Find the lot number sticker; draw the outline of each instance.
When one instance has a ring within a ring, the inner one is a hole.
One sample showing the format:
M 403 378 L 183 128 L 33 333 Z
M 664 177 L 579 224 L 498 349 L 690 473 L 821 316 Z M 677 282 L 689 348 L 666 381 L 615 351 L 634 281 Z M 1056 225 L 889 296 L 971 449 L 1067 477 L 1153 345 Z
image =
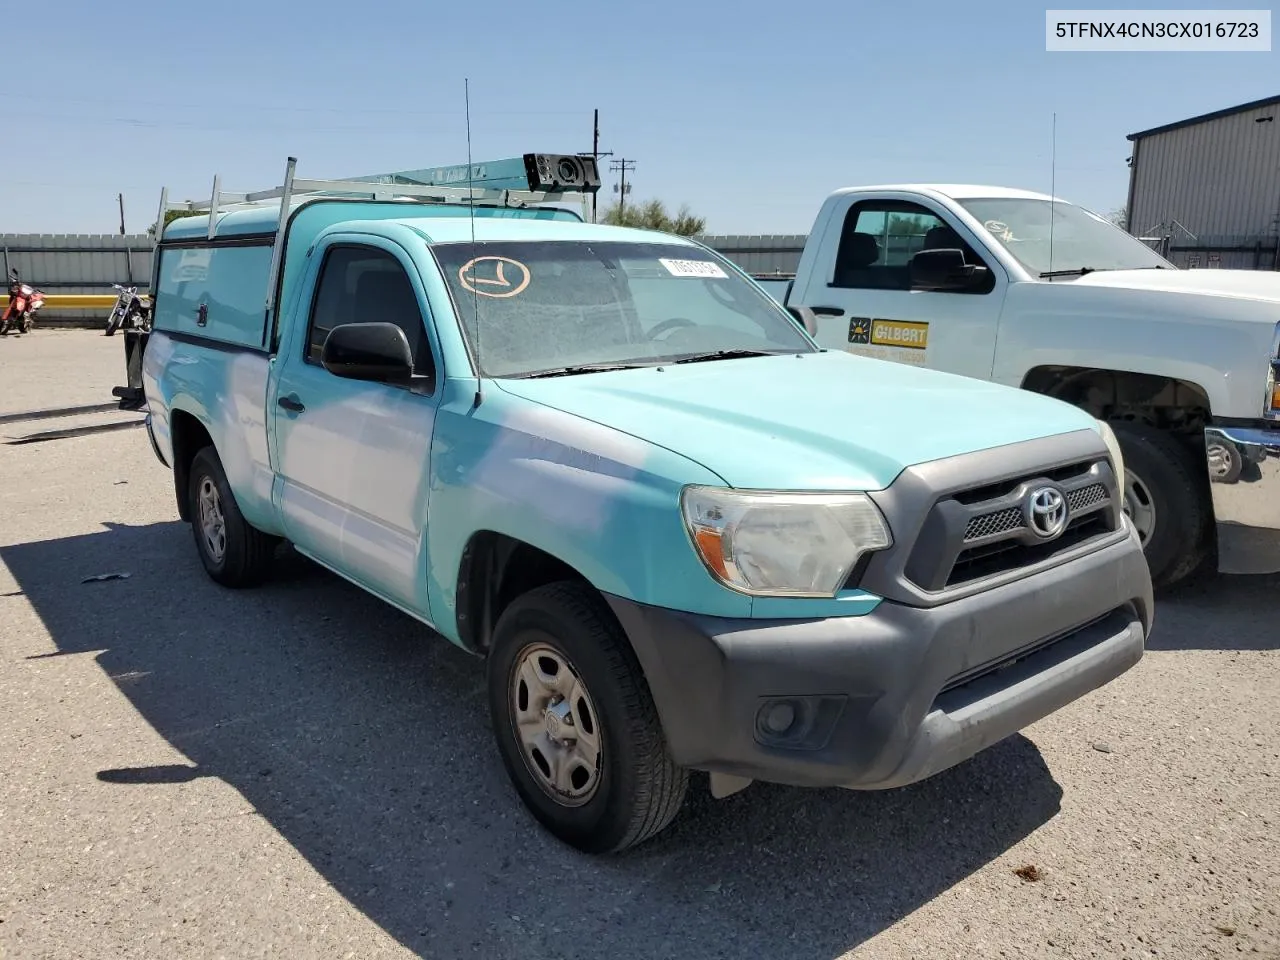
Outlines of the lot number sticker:
M 659 261 L 672 276 L 691 278 L 727 278 L 726 274 L 719 265 L 711 261 L 693 260 L 683 260 L 660 258 Z

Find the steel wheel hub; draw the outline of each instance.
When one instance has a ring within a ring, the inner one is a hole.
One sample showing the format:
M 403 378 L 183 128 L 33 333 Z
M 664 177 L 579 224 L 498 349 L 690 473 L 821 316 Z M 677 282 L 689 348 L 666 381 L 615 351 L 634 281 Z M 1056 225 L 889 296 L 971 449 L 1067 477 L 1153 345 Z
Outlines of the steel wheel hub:
M 198 502 L 202 537 L 211 558 L 216 563 L 221 562 L 226 552 L 226 527 L 218 490 L 212 479 L 206 476 L 201 479 L 198 495 Z
M 1123 500 L 1123 513 L 1133 524 L 1139 535 L 1141 544 L 1145 545 L 1155 529 L 1157 514 L 1153 498 L 1147 484 L 1126 467 L 1125 474 L 1125 488 Z
M 1208 466 L 1211 477 L 1215 479 L 1220 479 L 1229 473 L 1231 465 L 1231 458 L 1226 448 L 1220 444 L 1209 444 L 1207 451 Z
M 548 796 L 565 806 L 579 806 L 589 801 L 598 789 L 602 764 L 602 739 L 594 704 L 579 674 L 567 658 L 548 644 L 538 643 L 526 647 L 516 661 L 510 690 L 513 725 L 526 766 L 534 779 Z

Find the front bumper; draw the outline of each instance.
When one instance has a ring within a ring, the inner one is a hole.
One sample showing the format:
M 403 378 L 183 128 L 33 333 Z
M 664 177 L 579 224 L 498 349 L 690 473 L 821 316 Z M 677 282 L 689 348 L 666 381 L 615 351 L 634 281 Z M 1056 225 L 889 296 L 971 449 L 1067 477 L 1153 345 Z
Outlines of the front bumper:
M 883 789 L 916 782 L 945 770 L 1113 679 L 1141 660 L 1153 617 L 1152 584 L 1137 536 L 1131 528 L 1128 537 L 1092 554 L 1000 587 L 927 609 L 885 601 L 865 616 L 806 620 L 733 620 L 661 610 L 614 597 L 608 598 L 641 661 L 675 762 L 691 768 L 792 785 Z M 793 722 L 779 733 L 789 712 Z
M 1225 476 L 1210 468 L 1211 491 L 1217 530 L 1219 572 L 1230 574 L 1263 574 L 1280 572 L 1280 430 L 1255 427 L 1215 426 L 1205 428 L 1206 455 L 1211 466 L 1219 463 L 1224 449 L 1238 459 L 1238 467 Z

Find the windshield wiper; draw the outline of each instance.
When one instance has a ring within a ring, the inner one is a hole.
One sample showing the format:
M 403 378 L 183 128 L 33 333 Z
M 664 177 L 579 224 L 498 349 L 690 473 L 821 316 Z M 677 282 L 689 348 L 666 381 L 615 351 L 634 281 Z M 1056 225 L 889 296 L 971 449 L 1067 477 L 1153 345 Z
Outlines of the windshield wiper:
M 1092 272 L 1096 272 L 1099 268 L 1087 267 L 1041 272 L 1038 277 L 1042 279 L 1048 278 L 1072 276 L 1082 276 Z
M 628 363 L 600 363 L 573 365 L 541 371 L 523 375 L 520 379 L 532 379 L 574 375 L 578 374 L 640 368 L 655 365 L 648 362 L 632 362 Z
M 674 364 L 679 364 L 748 357 L 771 356 L 779 355 L 778 351 L 768 351 L 749 349 L 729 349 L 713 351 L 686 356 L 670 362 Z

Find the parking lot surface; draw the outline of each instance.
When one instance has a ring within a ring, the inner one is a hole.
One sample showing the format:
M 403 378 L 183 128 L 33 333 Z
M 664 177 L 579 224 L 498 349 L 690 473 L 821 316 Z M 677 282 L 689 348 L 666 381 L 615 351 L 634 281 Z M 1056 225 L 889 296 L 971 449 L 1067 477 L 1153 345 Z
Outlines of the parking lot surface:
M 766 958 L 1049 957 L 1280 957 L 1280 577 L 1217 578 L 1161 600 L 1147 656 L 1122 678 L 959 767 L 913 787 L 882 793 L 808 791 L 758 784 L 722 802 L 708 798 L 703 780 L 676 825 L 655 840 L 622 857 L 595 860 L 558 845 L 536 827 L 507 783 L 488 729 L 481 663 L 434 637 L 422 626 L 286 550 L 269 585 L 234 593 L 207 580 L 176 511 L 170 478 L 137 426 L 38 442 L 12 441 L 67 424 L 61 420 L 0 420 L 0 955 L 7 958 L 200 957 Z M 108 401 L 123 376 L 123 343 L 93 332 L 44 330 L 0 345 L 0 414 Z M 137 416 L 90 412 L 77 425 L 118 424 Z

